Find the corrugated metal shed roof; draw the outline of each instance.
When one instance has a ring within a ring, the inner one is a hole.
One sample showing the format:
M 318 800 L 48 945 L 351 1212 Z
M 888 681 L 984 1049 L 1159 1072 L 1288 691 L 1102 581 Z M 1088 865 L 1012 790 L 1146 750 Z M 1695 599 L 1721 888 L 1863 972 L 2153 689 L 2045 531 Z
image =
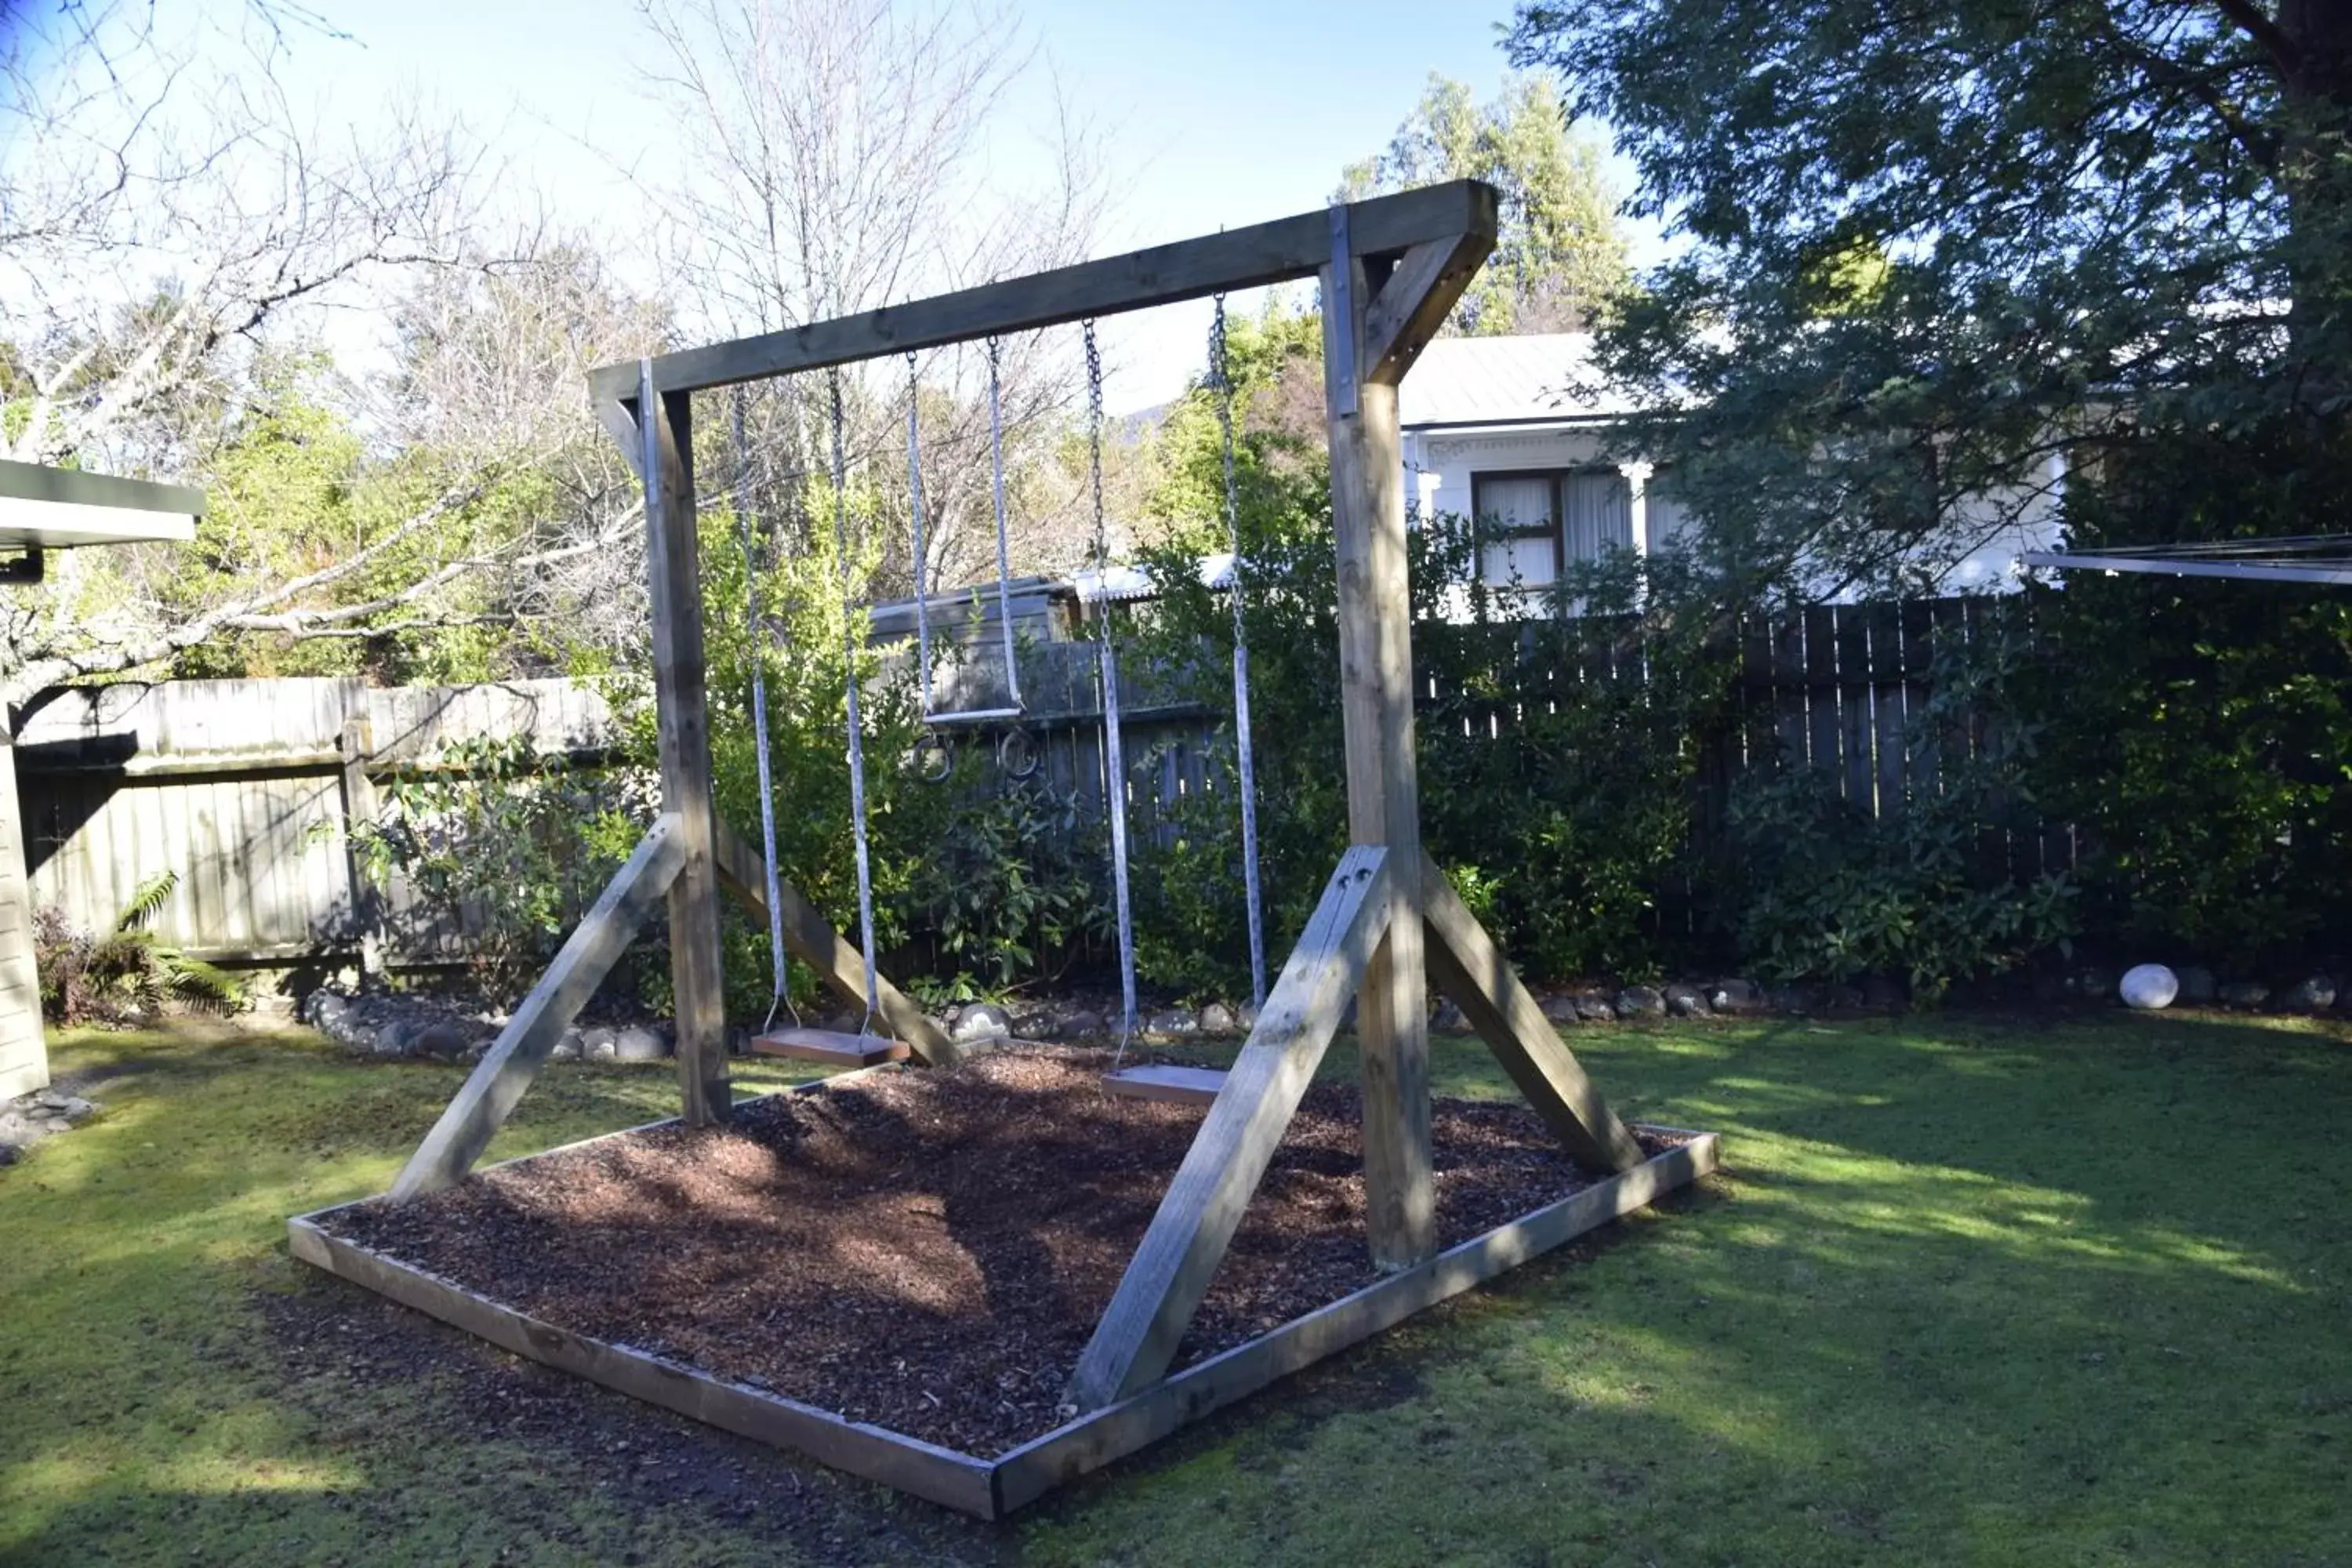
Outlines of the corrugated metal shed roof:
M 1404 380 L 1400 390 L 1400 420 L 1404 428 L 1465 424 L 1543 423 L 1566 419 L 1619 416 L 1633 412 L 1633 405 L 1620 395 L 1600 394 L 1590 332 L 1570 332 L 1499 337 L 1451 337 L 1432 341 Z
M 1076 573 L 1071 581 L 1081 604 L 1139 602 L 1155 598 L 1159 591 L 1147 567 L 1116 564 L 1098 574 L 1090 569 Z M 1201 582 L 1213 591 L 1230 587 L 1234 559 L 1231 552 L 1216 552 L 1200 557 L 1196 565 Z

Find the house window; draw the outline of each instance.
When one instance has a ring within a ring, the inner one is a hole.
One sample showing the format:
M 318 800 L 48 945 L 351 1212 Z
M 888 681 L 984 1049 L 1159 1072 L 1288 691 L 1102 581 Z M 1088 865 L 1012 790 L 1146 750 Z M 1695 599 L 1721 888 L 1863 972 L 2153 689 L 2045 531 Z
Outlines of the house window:
M 1542 587 L 1558 580 L 1562 568 L 1558 474 L 1473 475 L 1473 502 L 1479 531 L 1479 574 L 1481 580 L 1496 587 Z
M 1558 581 L 1570 563 L 1598 560 L 1606 550 L 1633 547 L 1632 493 L 1629 480 L 1614 468 L 1472 475 L 1474 510 L 1480 526 L 1479 575 L 1490 585 L 1539 588 Z

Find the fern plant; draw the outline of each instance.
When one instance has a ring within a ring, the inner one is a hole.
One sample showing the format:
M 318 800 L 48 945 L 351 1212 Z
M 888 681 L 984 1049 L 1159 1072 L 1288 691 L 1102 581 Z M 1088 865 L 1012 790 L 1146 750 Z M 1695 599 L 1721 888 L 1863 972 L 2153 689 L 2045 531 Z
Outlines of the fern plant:
M 168 869 L 136 887 L 110 931 L 100 935 L 75 930 L 61 910 L 50 907 L 37 912 L 35 921 L 36 957 L 44 1016 L 58 1024 L 122 1023 L 158 1014 L 172 1003 L 213 1011 L 231 1010 L 242 1001 L 242 987 L 235 976 L 188 954 L 157 936 L 152 924 L 177 886 L 177 873 Z

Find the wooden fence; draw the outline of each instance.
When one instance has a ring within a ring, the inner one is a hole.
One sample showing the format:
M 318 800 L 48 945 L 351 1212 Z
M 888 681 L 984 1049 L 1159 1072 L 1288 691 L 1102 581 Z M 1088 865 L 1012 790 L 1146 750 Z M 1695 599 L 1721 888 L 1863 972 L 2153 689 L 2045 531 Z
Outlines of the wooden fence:
M 524 737 L 539 753 L 593 758 L 611 741 L 612 716 L 595 691 L 561 679 L 434 689 L 370 689 L 356 679 L 296 679 L 176 682 L 64 690 L 37 704 L 21 723 L 14 750 L 32 904 L 59 907 L 77 925 L 105 930 L 141 885 L 168 870 L 179 879 L 153 926 L 189 952 L 217 961 L 287 965 L 357 958 L 370 929 L 403 931 L 405 944 L 384 956 L 390 963 L 446 962 L 463 953 L 467 932 L 422 910 L 397 881 L 372 909 L 354 866 L 348 824 L 372 816 L 377 782 L 395 772 L 451 767 L 454 748 L 475 739 Z
M 467 918 L 444 919 L 395 883 L 371 921 L 350 851 L 348 823 L 373 815 L 376 782 L 396 771 L 449 766 L 452 748 L 479 737 L 527 736 L 537 752 L 587 761 L 611 742 L 613 717 L 594 691 L 560 679 L 446 689 L 380 689 L 340 679 L 134 684 L 58 694 L 25 721 L 15 749 L 31 899 L 93 929 L 109 924 L 141 883 L 167 869 L 180 876 L 156 929 L 192 952 L 222 961 L 289 965 L 358 959 L 367 929 L 399 933 L 388 964 L 450 963 L 467 950 Z M 1889 817 L 1941 783 L 1953 757 L 2000 758 L 2004 743 L 1997 720 L 1976 712 L 1934 727 L 1923 723 L 1937 653 L 2001 634 L 2023 611 L 2021 601 L 1958 598 L 1886 605 L 1828 605 L 1751 617 L 1738 625 L 1735 722 L 1711 743 L 1697 790 L 1701 837 L 1720 832 L 1723 804 L 1737 778 L 1756 769 L 1811 768 L 1864 816 Z M 1209 709 L 1169 700 L 1159 672 L 1131 665 L 1121 668 L 1129 827 L 1139 844 L 1161 831 L 1174 804 L 1222 787 L 1231 774 L 1230 736 Z M 1093 644 L 1061 641 L 1023 651 L 1024 735 L 1044 780 L 1077 798 L 1082 834 L 1103 832 L 1103 731 Z M 1581 679 L 1641 677 L 1637 641 L 1594 640 L 1600 665 L 1548 674 L 1540 686 L 1484 705 L 1476 725 L 1499 739 L 1530 703 L 1573 701 Z M 2069 830 L 1986 827 L 1983 858 L 2023 876 L 2072 866 L 2077 847 Z M 1003 670 L 978 658 L 940 689 L 940 705 L 987 707 L 1003 703 Z M 995 747 L 1003 727 L 961 731 L 959 744 Z

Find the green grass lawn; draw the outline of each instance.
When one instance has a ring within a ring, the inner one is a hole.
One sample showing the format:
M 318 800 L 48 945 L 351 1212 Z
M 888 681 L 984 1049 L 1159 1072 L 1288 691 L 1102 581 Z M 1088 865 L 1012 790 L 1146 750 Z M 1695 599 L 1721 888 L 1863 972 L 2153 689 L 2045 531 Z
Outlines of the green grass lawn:
M 1572 1042 L 1628 1116 L 1726 1133 L 1726 1176 L 1325 1364 L 994 1528 L 973 1523 L 649 1410 L 468 1342 L 289 1260 L 284 1215 L 381 1189 L 459 1079 L 455 1068 L 350 1061 L 300 1037 L 183 1033 L 67 1036 L 54 1063 L 109 1114 L 0 1173 L 0 1552 L 7 1563 L 751 1563 L 917 1560 L 1239 1563 L 2352 1563 L 2352 1184 L 2334 1146 L 2352 1127 L 2352 1044 L 2312 1026 L 2115 1015 L 2068 1024 L 1953 1018 L 1577 1032 Z M 491 1151 L 500 1157 L 664 1114 L 672 1090 L 664 1070 L 552 1068 Z M 1440 1042 L 1443 1091 L 1507 1093 L 1475 1041 Z

